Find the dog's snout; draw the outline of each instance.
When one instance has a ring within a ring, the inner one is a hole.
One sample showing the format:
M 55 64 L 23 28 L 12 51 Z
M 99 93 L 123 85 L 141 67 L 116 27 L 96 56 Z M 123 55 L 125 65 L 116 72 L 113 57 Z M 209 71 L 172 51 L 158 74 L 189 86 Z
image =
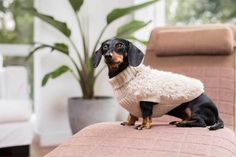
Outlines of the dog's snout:
M 105 55 L 105 59 L 112 59 L 112 53 L 106 53 Z

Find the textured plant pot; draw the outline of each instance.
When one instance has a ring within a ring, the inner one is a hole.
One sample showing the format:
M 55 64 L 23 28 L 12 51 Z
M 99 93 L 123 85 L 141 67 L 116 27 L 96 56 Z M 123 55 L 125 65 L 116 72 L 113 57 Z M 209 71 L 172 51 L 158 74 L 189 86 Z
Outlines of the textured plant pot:
M 118 106 L 117 101 L 110 97 L 99 97 L 96 99 L 84 99 L 76 97 L 73 98 L 69 98 L 68 103 L 68 112 L 71 129 L 73 134 L 77 133 L 78 131 L 87 126 L 95 123 L 102 122 L 112 121 L 116 121 L 117 115 L 117 110 Z

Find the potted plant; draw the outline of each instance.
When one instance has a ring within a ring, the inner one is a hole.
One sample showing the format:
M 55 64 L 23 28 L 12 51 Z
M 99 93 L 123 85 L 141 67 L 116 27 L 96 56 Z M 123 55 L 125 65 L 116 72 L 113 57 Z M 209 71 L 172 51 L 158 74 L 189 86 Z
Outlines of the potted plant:
M 83 0 L 68 0 L 75 15 L 76 19 L 81 35 L 81 43 L 84 49 L 79 50 L 71 37 L 71 31 L 68 27 L 66 23 L 55 19 L 54 17 L 43 14 L 39 12 L 34 8 L 27 8 L 33 15 L 39 18 L 52 26 L 65 36 L 68 40 L 78 57 L 79 63 L 76 62 L 76 59 L 71 57 L 69 47 L 64 43 L 59 42 L 52 45 L 41 43 L 34 48 L 28 55 L 27 59 L 31 57 L 34 53 L 41 49 L 45 48 L 49 48 L 53 51 L 64 54 L 65 56 L 69 58 L 73 65 L 76 70 L 66 65 L 62 65 L 44 76 L 42 82 L 42 86 L 46 85 L 49 79 L 54 79 L 58 77 L 67 72 L 70 72 L 78 82 L 81 88 L 82 92 L 82 98 L 70 98 L 68 107 L 70 123 L 71 124 L 72 132 L 75 133 L 82 128 L 87 125 L 93 123 L 101 121 L 108 121 L 104 119 L 107 114 L 107 118 L 110 120 L 114 117 L 114 111 L 110 117 L 108 114 L 110 112 L 109 106 L 114 108 L 113 102 L 111 98 L 106 97 L 102 97 L 98 98 L 94 96 L 94 88 L 95 82 L 97 78 L 103 69 L 95 73 L 92 62 L 92 54 L 96 49 L 100 42 L 101 38 L 109 25 L 114 21 L 139 9 L 146 7 L 156 2 L 158 0 L 153 0 L 140 4 L 124 8 L 118 8 L 113 10 L 107 15 L 106 20 L 106 24 L 98 36 L 92 52 L 89 52 L 88 43 L 87 37 L 83 30 L 79 16 L 79 12 L 84 2 Z M 140 42 L 144 42 L 138 39 L 133 36 L 133 33 L 150 23 L 150 21 L 146 23 L 142 21 L 133 20 L 118 28 L 116 35 L 117 37 L 135 40 Z M 100 114 L 93 119 L 90 117 L 96 113 Z M 102 109 L 107 110 L 102 114 Z M 93 113 L 86 113 L 90 111 Z M 89 122 L 84 122 L 87 120 Z

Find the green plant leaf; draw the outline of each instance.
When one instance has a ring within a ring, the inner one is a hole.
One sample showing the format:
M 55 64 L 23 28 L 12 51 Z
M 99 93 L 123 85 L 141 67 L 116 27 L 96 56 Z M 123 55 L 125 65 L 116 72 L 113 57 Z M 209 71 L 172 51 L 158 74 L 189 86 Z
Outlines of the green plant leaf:
M 37 47 L 30 51 L 28 55 L 25 60 L 27 60 L 37 51 L 44 48 L 49 47 L 48 45 L 41 45 Z
M 55 19 L 54 18 L 54 17 L 43 14 L 39 12 L 34 8 L 29 8 L 31 9 L 27 9 L 35 16 L 36 16 L 45 22 L 49 24 L 58 30 L 65 35 L 65 36 L 70 37 L 71 33 L 71 30 L 68 28 L 66 23 L 64 22 L 59 21 Z
M 52 51 L 56 50 L 66 55 L 69 55 L 69 50 L 67 45 L 63 43 L 55 43 L 54 45 L 42 44 L 36 47 L 32 50 L 30 51 L 28 56 L 26 57 L 26 61 L 27 60 L 36 52 L 41 49 L 46 48 L 51 48 L 51 52 Z
M 148 6 L 158 1 L 159 0 L 154 0 L 140 4 L 129 7 L 123 8 L 118 8 L 111 11 L 107 16 L 107 24 L 109 24 L 115 20 L 132 12 L 143 8 Z
M 46 74 L 43 79 L 42 82 L 42 86 L 45 86 L 47 83 L 49 79 L 54 79 L 69 71 L 73 71 L 68 67 L 69 66 L 63 65 L 53 71 Z
M 132 21 L 118 28 L 116 35 L 116 37 L 125 38 L 129 36 L 138 30 L 144 27 L 150 23 L 152 21 L 150 21 L 146 23 L 142 21 L 139 21 L 135 20 L 133 21 Z
M 67 45 L 63 43 L 55 43 L 53 47 L 51 47 L 53 52 L 53 50 L 57 50 L 67 55 L 69 54 L 69 50 Z
M 147 45 L 148 43 L 148 41 L 136 38 L 137 37 L 130 35 L 132 36 L 128 36 L 124 39 L 128 39 L 131 40 L 136 41 L 144 45 Z
M 233 18 L 236 17 L 236 10 L 232 11 L 228 16 L 229 18 Z
M 80 9 L 84 1 L 85 0 L 69 0 L 70 3 L 75 12 L 78 12 Z

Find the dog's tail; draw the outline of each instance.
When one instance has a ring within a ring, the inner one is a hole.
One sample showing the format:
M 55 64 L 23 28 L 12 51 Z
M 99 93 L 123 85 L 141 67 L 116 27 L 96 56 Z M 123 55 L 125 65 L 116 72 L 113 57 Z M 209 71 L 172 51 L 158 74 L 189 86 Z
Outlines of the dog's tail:
M 211 130 L 215 130 L 219 129 L 224 128 L 224 123 L 221 118 L 218 118 L 218 121 L 208 129 Z

